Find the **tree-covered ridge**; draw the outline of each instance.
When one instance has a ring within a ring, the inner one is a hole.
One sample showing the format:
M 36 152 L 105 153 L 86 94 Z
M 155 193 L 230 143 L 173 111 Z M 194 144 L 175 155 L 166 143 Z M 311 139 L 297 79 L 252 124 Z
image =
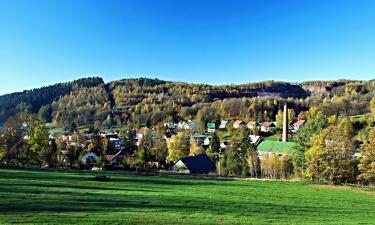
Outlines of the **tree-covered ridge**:
M 127 79 L 111 82 L 105 85 L 101 78 L 85 78 L 73 82 L 63 83 L 23 92 L 0 96 L 0 122 L 19 112 L 25 112 L 39 113 L 40 117 L 46 121 L 52 121 L 52 117 L 59 124 L 65 127 L 67 122 L 74 119 L 78 126 L 93 126 L 96 120 L 96 128 L 103 123 L 108 126 L 129 124 L 149 124 L 154 125 L 160 122 L 168 121 L 193 120 L 201 120 L 200 116 L 207 112 L 203 121 L 222 119 L 240 119 L 246 121 L 252 120 L 261 121 L 275 119 L 281 104 L 287 101 L 290 108 L 293 108 L 296 114 L 313 106 L 319 107 L 325 115 L 342 115 L 346 116 L 369 113 L 369 102 L 375 94 L 375 81 L 360 81 L 348 80 L 326 81 L 307 81 L 300 84 L 294 84 L 278 81 L 268 81 L 235 85 L 219 85 L 197 84 L 181 82 L 173 82 L 147 78 Z M 85 90 L 92 87 L 98 88 Z
M 94 124 L 96 120 L 99 123 L 106 120 L 110 112 L 111 108 L 111 104 L 109 100 L 108 95 L 103 85 L 100 86 L 94 87 L 76 88 L 69 94 L 61 97 L 57 100 L 52 103 L 53 119 L 54 122 L 62 126 L 70 124 L 73 121 L 79 126 L 90 124 Z
M 272 95 L 271 93 L 285 97 L 295 97 L 300 98 L 307 97 L 307 93 L 298 85 L 293 85 L 287 82 L 273 81 L 266 81 L 262 82 L 237 85 L 218 85 L 196 84 L 180 82 L 171 82 L 161 81 L 157 79 L 139 78 L 141 79 L 131 79 L 111 82 L 110 89 L 113 93 L 115 101 L 117 105 L 133 105 L 139 103 L 144 98 L 152 97 L 157 101 L 166 96 L 183 105 L 192 105 L 198 102 L 210 102 L 217 99 L 233 98 L 252 97 L 260 95 Z
M 16 114 L 21 111 L 29 111 L 35 113 L 37 113 L 42 106 L 50 104 L 59 97 L 70 93 L 74 88 L 87 87 L 91 87 L 99 85 L 104 84 L 103 78 L 93 77 L 91 78 L 85 78 L 73 81 L 72 82 L 60 83 L 48 86 L 25 91 L 8 94 L 0 96 L 0 124 L 6 121 L 10 117 Z

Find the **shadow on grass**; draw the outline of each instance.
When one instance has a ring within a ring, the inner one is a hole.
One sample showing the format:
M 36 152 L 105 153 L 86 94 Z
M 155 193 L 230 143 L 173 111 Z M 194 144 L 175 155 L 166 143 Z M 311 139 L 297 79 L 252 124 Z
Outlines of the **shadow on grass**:
M 44 172 L 32 172 L 24 171 L 11 173 L 13 172 L 0 171 L 0 214 L 22 215 L 28 213 L 38 213 L 83 212 L 93 213 L 130 212 L 160 212 L 167 211 L 172 213 L 187 214 L 205 213 L 221 216 L 225 215 L 236 216 L 248 216 L 270 218 L 280 218 L 288 216 L 292 218 L 307 217 L 319 222 L 322 217 L 329 221 L 335 218 L 362 215 L 364 210 L 370 212 L 375 207 L 351 207 L 350 202 L 347 207 L 335 208 L 320 202 L 318 198 L 306 203 L 306 197 L 302 196 L 292 201 L 285 200 L 291 196 L 282 196 L 275 200 L 277 189 L 265 192 L 262 186 L 257 185 L 258 190 L 262 195 L 273 194 L 272 198 L 246 198 L 246 193 L 241 199 L 236 194 L 236 187 L 242 193 L 246 192 L 250 186 L 242 184 L 238 181 L 230 182 L 224 182 L 199 179 L 184 179 L 153 177 L 127 176 L 114 175 L 110 182 L 102 182 L 88 181 L 94 174 L 79 174 Z M 195 188 L 184 191 L 186 187 Z M 255 192 L 248 195 L 256 196 Z M 226 194 L 229 190 L 230 194 Z

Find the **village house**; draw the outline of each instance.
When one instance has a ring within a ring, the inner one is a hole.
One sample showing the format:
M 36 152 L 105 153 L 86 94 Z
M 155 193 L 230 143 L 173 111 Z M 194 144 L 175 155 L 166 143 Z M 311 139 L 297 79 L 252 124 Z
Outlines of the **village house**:
M 207 136 L 208 135 L 198 134 L 193 134 L 191 137 L 191 139 L 197 143 L 199 145 L 200 145 L 204 144 L 205 140 Z
M 206 138 L 204 140 L 203 145 L 208 146 L 210 145 L 212 138 L 211 136 L 206 136 Z
M 114 168 L 119 168 L 123 167 L 123 163 L 125 156 L 124 152 L 125 151 L 121 150 L 114 155 L 105 155 L 106 164 Z
M 99 158 L 100 153 L 99 150 L 92 150 L 83 155 L 83 156 L 81 160 L 82 164 L 85 165 L 86 168 L 92 168 L 96 163 L 96 162 Z
M 234 120 L 233 127 L 234 129 L 238 129 L 245 126 L 246 125 L 245 122 L 244 122 L 241 120 L 236 120 L 235 122 Z
M 111 143 L 115 148 L 116 149 L 121 149 L 122 145 L 122 140 L 118 138 L 110 138 L 109 140 Z
M 145 132 L 146 128 L 144 127 L 140 128 L 139 128 L 136 133 L 137 143 L 138 146 L 140 144 L 142 139 L 143 139 Z
M 297 120 L 297 121 L 293 123 L 293 130 L 297 131 L 302 128 L 303 128 L 304 124 L 305 124 L 306 120 Z
M 219 127 L 219 129 L 226 129 L 227 126 L 229 122 L 228 120 L 221 120 Z
M 274 122 L 263 122 L 261 125 L 261 131 L 264 132 L 271 132 L 269 131 L 273 128 L 276 128 L 276 123 Z
M 249 135 L 249 138 L 252 144 L 256 146 L 258 145 L 261 139 L 261 137 L 259 136 L 253 135 Z
M 190 120 L 186 121 L 188 122 L 182 121 L 181 121 L 177 124 L 176 128 L 179 130 L 192 130 L 197 128 L 195 127 L 197 127 L 195 123 L 194 123 Z
M 207 126 L 207 132 L 212 133 L 216 131 L 216 124 L 214 123 L 208 123 Z
M 100 135 L 101 137 L 106 138 L 118 138 L 118 132 L 101 132 Z
M 206 174 L 217 171 L 216 170 L 216 168 L 214 164 L 209 158 L 206 154 L 200 154 L 198 155 L 186 157 L 181 159 L 177 162 L 171 168 L 173 172 L 184 173 L 191 174 L 189 173 L 196 174 Z

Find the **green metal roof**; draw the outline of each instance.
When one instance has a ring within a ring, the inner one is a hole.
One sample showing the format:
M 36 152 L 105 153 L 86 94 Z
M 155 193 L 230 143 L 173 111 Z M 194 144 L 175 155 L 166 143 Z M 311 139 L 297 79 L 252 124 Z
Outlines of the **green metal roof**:
M 208 123 L 207 126 L 208 129 L 215 129 L 216 128 L 216 124 L 214 123 Z
M 299 145 L 298 144 L 294 142 L 284 142 L 280 141 L 264 140 L 257 146 L 257 150 L 260 152 L 271 152 L 277 154 L 281 153 L 284 154 L 290 154 L 294 152 L 295 151 L 295 147 Z

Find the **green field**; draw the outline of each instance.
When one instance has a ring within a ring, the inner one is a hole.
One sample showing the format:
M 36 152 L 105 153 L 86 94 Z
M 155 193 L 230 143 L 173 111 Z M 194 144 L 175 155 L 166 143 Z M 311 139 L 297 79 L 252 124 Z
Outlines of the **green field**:
M 89 172 L 57 172 L 22 170 L 9 170 L 1 169 L 0 174 L 0 224 L 99 224 L 268 224 L 272 223 L 279 224 L 375 224 L 375 193 L 373 189 L 367 189 L 344 187 L 320 186 L 295 182 L 270 181 L 201 179 L 195 178 L 178 178 L 151 176 L 141 176 L 110 173 L 111 181 L 107 182 L 97 182 L 90 179 L 97 173 Z

